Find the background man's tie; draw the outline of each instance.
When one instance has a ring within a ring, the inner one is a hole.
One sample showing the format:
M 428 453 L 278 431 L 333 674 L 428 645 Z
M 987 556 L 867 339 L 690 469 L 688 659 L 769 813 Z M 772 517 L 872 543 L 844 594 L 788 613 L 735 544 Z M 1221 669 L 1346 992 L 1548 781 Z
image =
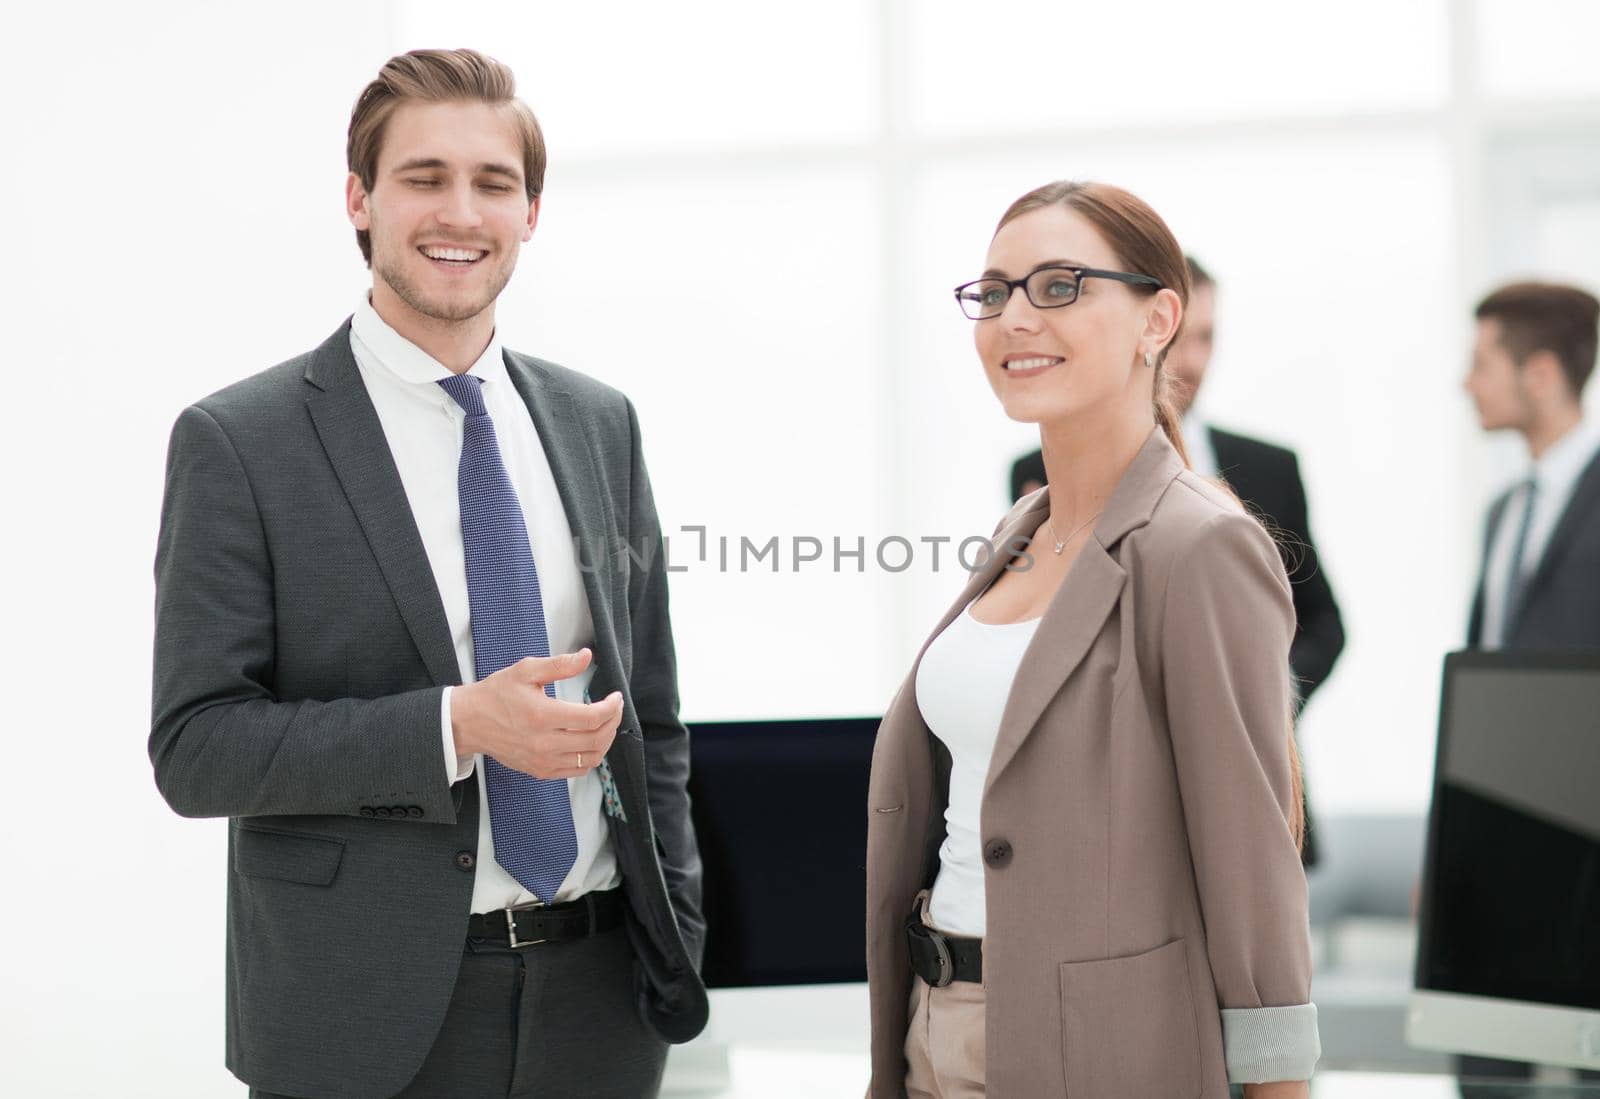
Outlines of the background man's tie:
M 466 412 L 458 484 L 476 674 L 479 681 L 525 657 L 549 657 L 550 649 L 539 582 L 519 501 L 506 473 L 492 420 L 487 413 L 478 377 L 457 374 L 438 383 Z M 485 755 L 486 778 L 495 860 L 541 900 L 550 903 L 576 860 L 577 843 L 566 779 L 542 780 L 507 767 Z M 554 684 L 545 684 L 545 694 L 555 698 Z
M 1502 641 L 1509 636 L 1520 615 L 1530 579 L 1528 565 L 1525 558 L 1532 517 L 1537 500 L 1537 480 L 1530 478 L 1525 484 L 1524 505 L 1511 558 L 1501 633 Z

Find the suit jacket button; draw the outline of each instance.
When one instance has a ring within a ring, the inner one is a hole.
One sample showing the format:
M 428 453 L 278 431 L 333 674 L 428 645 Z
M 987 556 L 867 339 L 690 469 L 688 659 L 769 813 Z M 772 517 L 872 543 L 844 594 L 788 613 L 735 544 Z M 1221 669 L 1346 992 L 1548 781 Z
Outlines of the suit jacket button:
M 406 808 L 406 815 L 413 818 L 420 818 L 424 816 L 424 810 L 419 806 L 410 806 Z
M 475 865 L 475 856 L 471 851 L 465 850 L 460 850 L 455 857 L 455 863 L 458 869 L 465 871 L 472 871 Z
M 984 849 L 984 860 L 990 867 L 997 868 L 1003 867 L 1011 861 L 1013 850 L 1009 842 L 1004 839 L 996 838 L 987 842 Z
M 391 816 L 391 812 L 389 808 L 380 806 L 374 808 L 373 812 L 376 817 L 381 818 L 387 818 Z
M 376 811 L 373 807 L 367 806 L 363 806 L 359 808 L 359 815 L 366 818 L 371 818 L 376 816 Z

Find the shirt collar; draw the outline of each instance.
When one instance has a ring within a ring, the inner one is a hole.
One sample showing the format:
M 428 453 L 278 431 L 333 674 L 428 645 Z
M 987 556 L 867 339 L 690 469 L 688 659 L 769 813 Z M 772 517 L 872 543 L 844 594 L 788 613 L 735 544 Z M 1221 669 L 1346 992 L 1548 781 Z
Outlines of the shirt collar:
M 1589 417 L 1584 419 L 1548 448 L 1532 467 L 1531 476 L 1547 496 L 1553 493 L 1560 494 L 1576 482 L 1600 446 L 1600 417 Z
M 363 295 L 351 321 L 353 335 L 365 348 L 374 360 L 401 382 L 414 385 L 432 384 L 451 376 L 452 372 L 416 345 L 401 335 L 383 320 L 372 306 L 368 295 Z M 469 369 L 469 373 L 487 383 L 507 377 L 498 324 L 485 350 Z

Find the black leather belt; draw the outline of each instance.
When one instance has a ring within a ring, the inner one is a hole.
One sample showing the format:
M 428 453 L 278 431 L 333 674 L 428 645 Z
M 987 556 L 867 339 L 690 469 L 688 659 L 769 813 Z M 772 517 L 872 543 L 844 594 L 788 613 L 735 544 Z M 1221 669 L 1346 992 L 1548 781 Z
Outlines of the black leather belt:
M 931 986 L 943 988 L 955 981 L 982 983 L 982 939 L 946 935 L 924 924 L 915 912 L 908 920 L 905 928 L 913 971 Z
M 611 890 L 587 894 L 573 901 L 547 906 L 540 903 L 470 916 L 467 936 L 517 948 L 577 940 L 621 926 L 623 919 L 623 890 L 619 887 Z

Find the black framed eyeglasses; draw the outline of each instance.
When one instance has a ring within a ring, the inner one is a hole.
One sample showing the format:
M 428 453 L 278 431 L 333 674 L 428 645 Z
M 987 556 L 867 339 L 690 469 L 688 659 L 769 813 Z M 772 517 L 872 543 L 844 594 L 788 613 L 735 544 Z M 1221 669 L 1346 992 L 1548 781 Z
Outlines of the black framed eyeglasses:
M 963 284 L 955 288 L 955 297 L 968 319 L 981 320 L 998 316 L 1005 310 L 1013 292 L 1020 287 L 1030 303 L 1039 309 L 1060 308 L 1071 304 L 1078 299 L 1081 281 L 1087 278 L 1097 278 L 1162 289 L 1165 285 L 1153 276 L 1085 267 L 1048 266 L 1038 269 L 1021 279 L 985 278 Z

